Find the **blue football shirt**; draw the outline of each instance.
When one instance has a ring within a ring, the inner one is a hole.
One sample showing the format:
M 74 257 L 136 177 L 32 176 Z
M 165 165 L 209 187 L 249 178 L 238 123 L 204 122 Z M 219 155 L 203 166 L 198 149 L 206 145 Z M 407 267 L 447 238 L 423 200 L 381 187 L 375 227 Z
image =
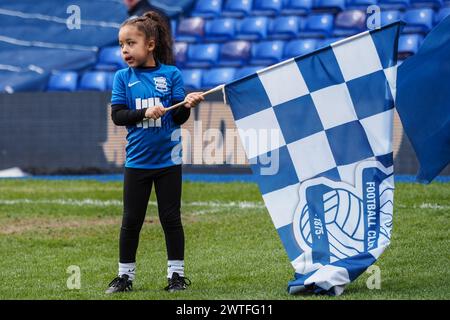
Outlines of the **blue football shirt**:
M 181 72 L 174 66 L 159 64 L 154 68 L 125 68 L 116 72 L 113 83 L 111 104 L 122 104 L 133 110 L 159 105 L 169 107 L 173 101 L 182 101 L 186 97 Z M 181 135 L 173 132 L 181 127 L 173 122 L 171 110 L 158 120 L 146 119 L 133 126 L 127 126 L 126 166 L 131 168 L 152 169 L 161 168 L 181 164 Z M 173 150 L 175 156 L 172 156 Z

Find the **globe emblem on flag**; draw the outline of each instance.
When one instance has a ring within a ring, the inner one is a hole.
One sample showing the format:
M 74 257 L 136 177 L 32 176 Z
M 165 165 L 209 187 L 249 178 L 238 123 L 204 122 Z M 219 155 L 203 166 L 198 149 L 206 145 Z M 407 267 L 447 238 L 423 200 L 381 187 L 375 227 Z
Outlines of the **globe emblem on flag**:
M 324 226 L 321 225 L 321 221 L 316 219 L 311 214 L 307 204 L 303 207 L 299 221 L 299 227 L 301 235 L 305 244 L 312 248 L 313 240 L 312 232 L 319 236 L 326 232 L 329 244 L 330 258 L 336 260 L 346 258 L 355 255 L 364 251 L 364 213 L 362 200 L 353 193 L 344 189 L 335 189 L 323 194 Z

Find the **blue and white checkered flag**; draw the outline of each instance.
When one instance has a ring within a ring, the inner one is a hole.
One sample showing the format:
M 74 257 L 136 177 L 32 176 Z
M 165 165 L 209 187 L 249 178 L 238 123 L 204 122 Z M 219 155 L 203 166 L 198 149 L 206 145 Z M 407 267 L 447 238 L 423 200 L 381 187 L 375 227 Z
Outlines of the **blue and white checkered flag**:
M 389 244 L 392 225 L 394 183 L 392 141 L 394 102 L 396 94 L 396 68 L 397 44 L 401 23 L 395 23 L 379 29 L 365 32 L 330 45 L 307 55 L 288 60 L 226 85 L 225 90 L 242 142 L 266 205 L 295 271 L 295 279 L 288 284 L 288 292 L 293 293 L 305 291 L 340 295 L 346 286 L 373 264 Z

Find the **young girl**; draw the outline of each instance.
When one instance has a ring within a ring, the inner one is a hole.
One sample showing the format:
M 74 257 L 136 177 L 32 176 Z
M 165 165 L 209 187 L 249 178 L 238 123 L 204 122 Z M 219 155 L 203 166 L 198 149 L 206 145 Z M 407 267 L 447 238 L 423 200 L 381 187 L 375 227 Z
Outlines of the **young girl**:
M 182 175 L 180 154 L 172 155 L 173 148 L 180 148 L 181 141 L 172 139 L 172 133 L 189 118 L 191 108 L 199 104 L 204 98 L 198 93 L 191 93 L 186 96 L 180 71 L 173 65 L 172 43 L 171 34 L 163 18 L 155 12 L 150 11 L 143 16 L 127 20 L 122 25 L 119 32 L 119 41 L 122 57 L 129 67 L 118 71 L 115 75 L 112 93 L 112 120 L 116 125 L 127 126 L 128 133 L 127 138 L 123 199 L 124 208 L 119 245 L 119 267 L 118 276 L 110 283 L 106 293 L 131 291 L 136 269 L 136 255 L 140 231 L 143 224 L 153 183 L 157 198 L 159 218 L 164 231 L 168 258 L 168 285 L 165 289 L 171 292 L 185 289 L 190 282 L 184 277 L 184 234 L 180 214 Z M 184 106 L 166 112 L 164 108 L 182 101 L 186 101 Z

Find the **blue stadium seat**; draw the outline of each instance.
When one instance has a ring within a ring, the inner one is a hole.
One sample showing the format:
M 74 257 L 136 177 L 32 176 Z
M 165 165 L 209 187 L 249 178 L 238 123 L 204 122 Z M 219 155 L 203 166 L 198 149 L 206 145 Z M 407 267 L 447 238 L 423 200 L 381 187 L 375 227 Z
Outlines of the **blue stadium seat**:
M 202 87 L 202 82 L 203 70 L 201 69 L 184 69 L 182 70 L 182 74 L 184 85 L 184 87 L 188 90 L 194 90 L 201 89 Z
M 224 16 L 233 17 L 237 17 L 241 18 L 242 17 L 247 16 L 250 14 L 252 7 L 252 0 L 226 0 L 222 14 Z
M 306 15 L 311 9 L 313 5 L 313 0 L 287 0 L 285 4 L 282 9 L 282 14 L 287 15 Z
M 185 63 L 187 59 L 188 44 L 185 42 L 175 42 L 173 48 L 176 65 L 181 67 L 184 66 Z
M 207 18 L 214 18 L 220 15 L 222 8 L 222 0 L 197 0 L 193 11 L 191 15 L 193 16 L 197 16 Z
M 236 40 L 238 41 L 233 41 L 225 43 L 221 46 L 220 53 L 219 66 L 236 67 L 244 66 L 247 62 L 250 57 L 251 51 L 251 43 L 247 41 L 241 40 Z
M 107 89 L 107 85 L 108 81 L 107 76 L 108 72 L 98 71 L 91 71 L 83 74 L 80 81 L 78 88 L 78 90 L 87 90 L 102 91 L 106 91 Z
M 404 59 L 411 55 L 415 54 L 418 50 L 423 40 L 423 36 L 419 34 L 407 34 L 399 36 L 398 55 L 399 59 Z
M 285 0 L 253 0 L 253 5 L 251 13 L 253 15 L 260 16 L 258 15 L 274 16 L 279 14 L 280 13 L 283 6 L 283 1 Z
M 236 71 L 235 78 L 238 79 L 242 78 L 255 73 L 259 70 L 263 69 L 265 67 L 259 66 L 247 66 L 242 68 L 241 68 Z
M 432 29 L 434 21 L 434 13 L 433 9 L 429 8 L 425 8 L 421 9 L 410 9 L 406 11 L 403 18 L 406 23 L 406 25 L 403 30 L 404 33 L 426 33 Z
M 113 46 L 111 47 L 105 47 L 101 49 L 99 54 L 98 61 L 94 69 L 100 70 L 107 71 L 114 71 L 118 69 L 127 67 L 127 64 L 123 60 L 121 56 L 121 50 L 119 46 Z
M 78 75 L 76 72 L 70 71 L 60 71 L 62 72 L 58 72 L 51 74 L 47 87 L 47 91 L 75 91 L 77 87 L 77 81 Z
M 115 76 L 115 72 L 107 72 L 106 77 L 107 90 L 112 90 L 114 77 Z
M 450 15 L 450 7 L 445 7 L 441 9 L 436 16 L 435 20 L 435 24 L 439 23 L 440 22 L 446 17 Z
M 225 84 L 231 81 L 235 80 L 236 69 L 234 68 L 213 68 L 215 69 L 211 69 L 204 72 L 202 82 L 202 86 L 205 88 L 210 88 L 215 87 L 222 84 Z
M 293 40 L 285 44 L 284 52 L 283 56 L 285 57 L 283 58 L 290 58 L 304 55 L 309 53 L 313 51 L 317 48 L 318 43 L 317 39 L 300 39 L 296 40 Z
M 203 38 L 204 34 L 204 26 L 205 22 L 202 17 L 193 17 L 189 18 L 186 18 L 179 21 L 177 29 L 176 41 L 185 42 L 191 42 L 189 43 L 197 42 Z
M 267 17 L 248 17 L 243 19 L 241 23 L 239 24 L 237 33 L 236 38 L 243 40 L 258 40 L 266 38 L 269 24 L 269 21 Z
M 189 45 L 188 51 L 187 60 L 185 64 L 187 67 L 194 68 L 206 68 L 210 67 L 214 65 L 218 62 L 219 52 L 219 44 L 210 43 L 208 44 L 193 44 Z
M 209 41 L 226 41 L 234 38 L 236 29 L 236 20 L 233 18 L 218 18 L 220 19 L 215 19 L 206 22 L 205 29 L 205 39 Z
M 410 0 L 410 3 L 412 7 L 418 7 L 423 8 L 428 7 L 436 9 L 438 9 L 443 5 L 443 1 L 441 0 Z
M 345 9 L 346 4 L 346 0 L 315 0 L 314 4 L 313 5 L 313 10 L 317 11 L 318 12 L 329 12 L 336 13 L 341 11 Z
M 269 33 L 270 38 L 275 39 L 288 39 L 297 37 L 299 33 L 302 28 L 302 21 L 303 21 L 301 17 L 293 16 L 282 16 L 274 19 L 272 23 L 270 28 Z
M 173 39 L 177 38 L 176 37 L 177 26 L 178 24 L 177 20 L 173 19 L 169 22 L 171 22 L 171 31 Z
M 382 26 L 398 21 L 402 19 L 402 14 L 400 11 L 394 10 L 382 10 L 381 13 L 381 24 Z
M 284 46 L 284 42 L 279 40 L 273 41 L 263 41 L 259 43 L 254 44 L 252 48 L 252 55 L 250 60 L 250 64 L 255 65 L 271 65 L 277 63 L 281 61 L 283 57 Z
M 378 3 L 378 4 L 381 8 L 382 9 L 402 9 L 402 10 L 410 6 L 410 0 L 379 0 Z
M 327 37 L 332 35 L 334 22 L 334 16 L 331 14 L 320 14 L 314 13 L 316 14 L 311 14 L 307 17 L 304 30 L 302 33 L 302 36 L 309 37 Z
M 364 31 L 366 28 L 366 15 L 365 11 L 361 10 L 354 9 L 350 10 L 343 11 L 337 14 L 335 20 L 334 33 L 333 31 L 334 36 L 342 36 L 346 37 Z
M 347 8 L 350 9 L 361 9 L 366 10 L 367 7 L 373 5 L 377 5 L 379 1 L 377 0 L 348 0 L 347 3 Z

